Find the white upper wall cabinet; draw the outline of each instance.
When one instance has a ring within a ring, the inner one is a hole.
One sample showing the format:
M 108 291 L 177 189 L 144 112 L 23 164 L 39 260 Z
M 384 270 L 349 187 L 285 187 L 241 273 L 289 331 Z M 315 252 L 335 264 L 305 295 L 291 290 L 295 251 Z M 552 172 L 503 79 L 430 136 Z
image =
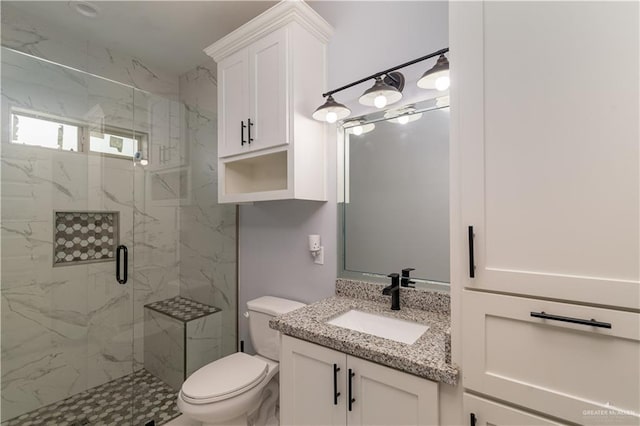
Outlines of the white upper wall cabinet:
M 220 61 L 219 68 L 219 100 L 220 122 L 219 157 L 223 157 L 284 144 L 288 144 L 288 89 L 287 46 L 288 32 L 287 28 L 281 28 L 243 49 Z
M 244 202 L 285 199 L 326 200 L 325 141 L 325 125 L 312 119 L 312 115 L 326 88 L 326 44 L 333 30 L 327 22 L 302 1 L 283 1 L 204 50 L 218 63 L 219 92 L 218 101 L 218 194 L 219 202 Z
M 468 2 L 450 6 L 456 22 L 451 34 L 452 108 L 460 152 L 462 227 L 474 226 L 475 278 L 467 271 L 464 287 L 625 308 L 638 308 L 640 299 L 639 156 L 639 3 L 633 2 Z

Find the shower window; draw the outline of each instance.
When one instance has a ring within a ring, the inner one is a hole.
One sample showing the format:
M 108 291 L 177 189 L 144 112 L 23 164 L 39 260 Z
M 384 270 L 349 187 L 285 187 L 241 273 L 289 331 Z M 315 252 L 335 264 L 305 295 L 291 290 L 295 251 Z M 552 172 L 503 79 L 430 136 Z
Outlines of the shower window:
M 77 122 L 62 118 L 30 111 L 21 111 L 13 110 L 11 116 L 12 124 L 11 135 L 11 143 L 32 146 L 36 146 L 64 151 L 97 153 L 110 156 L 132 159 L 137 152 L 141 152 L 141 158 L 148 158 L 147 151 L 147 135 L 139 132 L 134 133 L 130 130 L 116 127 Z M 88 144 L 85 143 L 86 139 L 85 135 L 88 135 Z
M 144 153 L 143 146 L 142 135 L 136 134 L 133 138 L 130 131 L 128 135 L 123 131 L 116 129 L 110 129 L 107 131 L 101 132 L 93 130 L 90 133 L 90 138 L 89 151 L 130 158 L 134 157 L 135 153 L 139 151 Z
M 41 115 L 14 112 L 12 115 L 12 143 L 56 149 L 67 151 L 79 151 L 79 148 L 82 135 L 82 127 L 70 123 L 59 119 L 40 116 Z

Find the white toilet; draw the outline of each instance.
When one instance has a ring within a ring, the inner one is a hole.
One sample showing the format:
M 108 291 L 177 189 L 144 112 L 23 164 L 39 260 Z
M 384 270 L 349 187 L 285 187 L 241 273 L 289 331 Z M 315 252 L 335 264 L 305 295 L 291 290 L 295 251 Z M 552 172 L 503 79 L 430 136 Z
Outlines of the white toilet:
M 276 396 L 278 391 L 277 380 L 279 353 L 279 332 L 269 328 L 269 321 L 272 317 L 292 311 L 306 305 L 299 302 L 268 296 L 264 296 L 247 302 L 250 336 L 257 355 L 249 355 L 241 352 L 235 353 L 208 364 L 194 372 L 183 384 L 178 396 L 178 407 L 185 416 L 201 422 L 205 425 L 247 425 L 247 419 L 261 404 L 263 391 L 269 384 Z

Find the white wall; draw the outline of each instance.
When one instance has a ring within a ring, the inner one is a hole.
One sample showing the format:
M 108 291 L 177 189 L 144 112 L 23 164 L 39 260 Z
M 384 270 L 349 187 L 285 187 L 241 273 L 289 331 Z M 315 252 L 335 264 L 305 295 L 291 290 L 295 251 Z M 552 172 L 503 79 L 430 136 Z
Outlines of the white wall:
M 244 313 L 246 300 L 266 294 L 311 302 L 333 295 L 337 269 L 337 246 L 338 242 L 336 192 L 336 125 L 329 125 L 327 129 L 327 178 L 328 199 L 326 203 L 296 201 L 266 202 L 240 206 L 239 220 L 239 313 Z M 317 1 L 309 4 L 336 29 L 328 48 L 328 89 L 333 89 L 379 71 L 419 57 L 448 46 L 448 6 L 446 2 L 411 2 L 389 1 L 374 2 L 346 1 Z M 321 234 L 325 255 L 325 265 L 315 265 L 307 247 L 307 234 Z M 357 115 L 357 96 L 371 84 L 365 83 L 335 96 L 337 100 L 348 104 Z M 424 63 L 408 70 L 408 90 L 428 67 Z M 250 350 L 247 319 L 239 315 L 239 336 Z M 318 106 L 324 101 L 318 92 Z

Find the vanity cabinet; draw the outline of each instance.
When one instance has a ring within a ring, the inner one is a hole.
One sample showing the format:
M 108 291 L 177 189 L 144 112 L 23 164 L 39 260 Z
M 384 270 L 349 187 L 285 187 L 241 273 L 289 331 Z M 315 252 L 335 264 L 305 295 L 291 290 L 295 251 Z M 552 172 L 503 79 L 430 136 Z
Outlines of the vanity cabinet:
M 282 425 L 427 425 L 437 425 L 439 420 L 438 405 L 438 384 L 409 374 L 311 343 L 287 336 L 282 336 L 280 364 L 280 419 Z
M 304 2 L 288 2 L 281 2 L 204 50 L 218 63 L 218 199 L 220 203 L 247 202 L 284 199 L 326 200 L 325 125 L 313 119 L 312 114 L 319 103 L 326 88 L 326 45 L 332 32 L 330 25 Z

